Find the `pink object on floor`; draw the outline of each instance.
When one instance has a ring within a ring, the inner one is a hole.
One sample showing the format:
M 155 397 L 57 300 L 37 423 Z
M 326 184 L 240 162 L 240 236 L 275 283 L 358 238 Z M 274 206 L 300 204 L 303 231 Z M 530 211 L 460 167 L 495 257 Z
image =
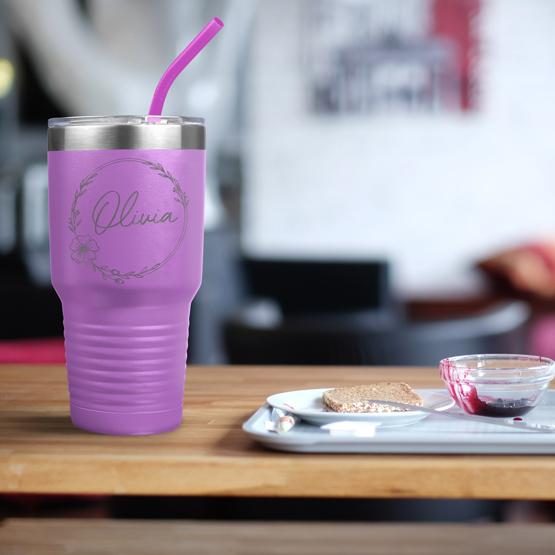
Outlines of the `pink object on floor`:
M 0 363 L 17 363 L 44 364 L 65 363 L 64 346 L 63 338 L 50 338 L 46 339 L 33 339 L 6 341 L 0 341 Z

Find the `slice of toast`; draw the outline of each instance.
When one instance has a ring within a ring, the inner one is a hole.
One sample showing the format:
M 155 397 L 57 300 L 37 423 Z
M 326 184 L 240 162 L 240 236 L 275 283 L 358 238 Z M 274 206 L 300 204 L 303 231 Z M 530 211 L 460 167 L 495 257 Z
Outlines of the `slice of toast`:
M 353 413 L 380 412 L 402 412 L 403 409 L 398 408 L 376 403 L 372 403 L 372 399 L 379 399 L 412 404 L 422 406 L 423 402 L 419 395 L 416 394 L 408 384 L 400 382 L 381 382 L 364 385 L 334 389 L 324 392 L 322 400 L 325 406 L 332 411 L 336 412 Z

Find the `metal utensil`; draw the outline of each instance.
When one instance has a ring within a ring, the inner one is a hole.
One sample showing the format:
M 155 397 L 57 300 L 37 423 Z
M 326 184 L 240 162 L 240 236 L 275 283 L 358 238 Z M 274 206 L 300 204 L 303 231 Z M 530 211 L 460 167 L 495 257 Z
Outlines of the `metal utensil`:
M 385 405 L 405 410 L 418 411 L 454 419 L 471 421 L 472 422 L 481 422 L 493 425 L 516 429 L 527 430 L 532 432 L 547 433 L 555 433 L 555 425 L 531 423 L 518 420 L 499 419 L 494 417 L 490 417 L 477 415 L 472 415 L 464 413 L 457 413 L 432 409 L 412 404 L 402 403 L 392 401 L 372 399 L 367 401 L 374 404 Z

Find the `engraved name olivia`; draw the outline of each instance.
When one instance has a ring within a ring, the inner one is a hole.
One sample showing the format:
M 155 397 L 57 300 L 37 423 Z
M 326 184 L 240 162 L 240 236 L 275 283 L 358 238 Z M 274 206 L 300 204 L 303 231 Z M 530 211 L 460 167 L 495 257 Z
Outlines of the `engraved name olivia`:
M 123 203 L 118 191 L 108 191 L 99 198 L 94 207 L 92 213 L 92 219 L 96 234 L 100 235 L 113 228 L 120 227 L 126 228 L 135 225 L 158 224 L 173 223 L 179 219 L 169 211 L 161 213 L 146 213 L 135 209 L 139 196 L 139 191 L 133 191 Z

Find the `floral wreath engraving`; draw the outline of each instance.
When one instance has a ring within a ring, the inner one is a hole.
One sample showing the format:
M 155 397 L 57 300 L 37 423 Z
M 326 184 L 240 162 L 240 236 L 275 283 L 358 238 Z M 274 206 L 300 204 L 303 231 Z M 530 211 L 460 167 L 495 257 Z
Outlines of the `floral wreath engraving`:
M 189 199 L 183 191 L 179 182 L 174 176 L 159 163 L 137 158 L 120 158 L 101 165 L 83 179 L 74 194 L 68 224 L 73 237 L 69 246 L 72 260 L 77 263 L 89 265 L 95 272 L 99 272 L 103 279 L 111 280 L 120 285 L 125 283 L 133 278 L 142 278 L 158 270 L 170 260 L 181 245 L 185 236 L 188 220 L 188 209 Z M 82 222 L 80 218 L 79 201 L 87 192 L 100 172 L 109 166 L 124 162 L 130 162 L 139 163 L 149 168 L 154 172 L 171 183 L 172 191 L 175 195 L 174 200 L 182 206 L 184 221 L 181 232 L 173 249 L 161 260 L 150 266 L 146 266 L 138 270 L 123 272 L 117 268 L 113 268 L 98 263 L 97 258 L 100 248 L 97 242 L 89 236 L 77 233 Z

